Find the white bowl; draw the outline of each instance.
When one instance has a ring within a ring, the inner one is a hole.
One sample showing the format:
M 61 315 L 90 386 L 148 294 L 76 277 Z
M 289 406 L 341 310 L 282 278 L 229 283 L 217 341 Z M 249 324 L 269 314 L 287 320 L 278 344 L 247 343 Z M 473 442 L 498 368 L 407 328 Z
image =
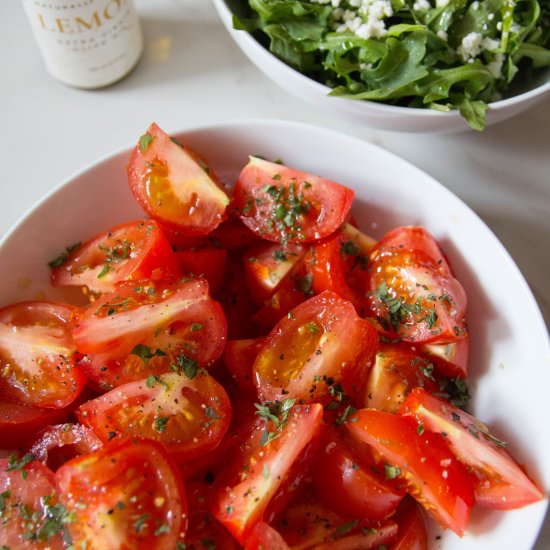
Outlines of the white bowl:
M 213 0 L 222 22 L 236 43 L 251 61 L 267 76 L 280 86 L 295 96 L 311 105 L 373 128 L 390 131 L 425 133 L 446 133 L 466 131 L 471 129 L 458 111 L 444 112 L 429 109 L 393 106 L 373 101 L 348 99 L 328 96 L 330 88 L 306 76 L 280 60 L 261 44 L 248 32 L 233 29 L 231 6 L 235 4 L 235 0 Z M 486 122 L 487 126 L 502 121 L 518 114 L 540 102 L 550 90 L 550 69 L 546 69 L 531 83 L 528 89 L 522 88 L 521 93 L 490 104 L 488 109 Z
M 550 416 L 550 401 L 547 388 L 550 384 L 550 346 L 544 322 L 526 282 L 502 245 L 476 214 L 444 187 L 423 172 L 387 151 L 357 139 L 318 127 L 279 121 L 252 120 L 188 131 L 177 136 L 184 143 L 194 148 L 208 158 L 223 180 L 232 181 L 251 153 L 282 159 L 288 165 L 336 180 L 355 189 L 354 211 L 362 229 L 376 237 L 393 227 L 406 224 L 423 224 L 439 241 L 469 296 L 468 319 L 472 338 L 471 383 L 473 412 L 490 425 L 496 437 L 507 440 L 511 451 L 544 489 L 550 488 L 550 438 L 546 437 L 544 425 Z M 121 222 L 143 216 L 128 189 L 125 168 L 131 151 L 129 147 L 90 165 L 60 185 L 34 207 L 0 243 L 0 263 L 3 283 L 0 287 L 0 306 L 19 300 L 38 298 L 65 299 L 63 292 L 50 287 L 48 262 L 70 245 Z M 431 537 L 433 548 L 472 550 L 529 549 L 534 542 L 545 515 L 547 500 L 513 512 L 475 511 L 464 540 L 447 531 L 438 543 Z

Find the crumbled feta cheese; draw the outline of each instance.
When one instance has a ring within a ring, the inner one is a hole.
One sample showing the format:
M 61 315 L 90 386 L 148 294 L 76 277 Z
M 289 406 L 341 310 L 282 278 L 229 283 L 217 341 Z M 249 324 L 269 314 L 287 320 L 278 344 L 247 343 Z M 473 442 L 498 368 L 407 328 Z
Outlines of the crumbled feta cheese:
M 495 40 L 488 37 L 484 37 L 481 42 L 481 46 L 483 50 L 489 51 L 493 51 L 497 50 L 500 46 L 500 42 L 499 40 Z
M 476 0 L 472 3 L 472 7 L 474 10 L 478 10 L 479 8 L 479 2 Z
M 436 0 L 436 7 L 440 8 L 445 7 L 448 5 L 450 0 Z
M 437 33 L 437 36 L 442 40 L 446 42 L 448 41 L 448 33 L 445 31 L 440 29 Z
M 501 31 L 502 29 L 502 21 L 498 21 L 496 27 L 498 31 Z
M 494 13 L 489 13 L 487 17 L 489 21 L 492 21 L 494 19 L 495 15 Z
M 416 11 L 426 11 L 430 9 L 431 7 L 431 3 L 427 0 L 416 0 L 412 8 Z
M 504 60 L 504 56 L 502 52 L 497 52 L 495 55 L 495 59 L 491 62 L 487 64 L 487 68 L 493 77 L 496 79 L 500 78 L 502 74 L 502 68 Z
M 480 33 L 475 32 L 471 32 L 462 39 L 462 42 L 457 51 L 464 61 L 477 57 L 481 52 L 481 45 L 483 37 Z

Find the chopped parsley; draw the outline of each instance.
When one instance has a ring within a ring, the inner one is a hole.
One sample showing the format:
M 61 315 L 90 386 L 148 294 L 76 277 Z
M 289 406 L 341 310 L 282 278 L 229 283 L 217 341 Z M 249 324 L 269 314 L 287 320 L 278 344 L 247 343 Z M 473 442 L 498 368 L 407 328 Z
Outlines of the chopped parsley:
M 265 421 L 265 424 L 261 439 L 261 444 L 264 445 L 272 441 L 280 436 L 283 428 L 288 421 L 290 414 L 290 412 L 296 400 L 293 398 L 288 398 L 279 402 L 265 402 L 261 404 L 255 403 L 256 413 L 259 417 Z M 267 431 L 268 422 L 272 422 L 276 429 L 275 431 Z
M 154 423 L 155 429 L 160 433 L 161 433 L 165 432 L 167 424 L 170 419 L 170 417 L 156 417 Z
M 153 136 L 147 133 L 146 133 L 139 138 L 139 148 L 142 154 L 146 152 L 147 149 L 152 142 L 153 140 Z
M 65 264 L 68 259 L 69 254 L 75 250 L 82 244 L 78 242 L 66 248 L 66 251 L 62 253 L 52 261 L 48 262 L 48 266 L 52 268 L 58 267 Z
M 130 354 L 138 356 L 142 361 L 146 362 L 150 359 L 156 356 L 166 356 L 165 352 L 159 349 L 157 349 L 153 352 L 150 347 L 143 344 L 138 344 L 131 350 Z
M 21 459 L 18 459 L 17 454 L 13 453 L 8 456 L 8 467 L 3 471 L 8 472 L 20 470 L 23 479 L 26 480 L 27 478 L 27 472 L 24 467 L 31 462 L 35 460 L 35 456 L 29 453 L 24 455 Z
M 176 362 L 170 365 L 170 368 L 175 372 L 183 372 L 188 379 L 192 380 L 197 374 L 199 369 L 197 361 L 194 360 L 184 354 L 179 354 L 176 359 Z
M 386 479 L 393 479 L 397 477 L 401 474 L 401 470 L 399 467 L 390 465 L 389 464 L 385 464 L 384 466 L 384 470 Z

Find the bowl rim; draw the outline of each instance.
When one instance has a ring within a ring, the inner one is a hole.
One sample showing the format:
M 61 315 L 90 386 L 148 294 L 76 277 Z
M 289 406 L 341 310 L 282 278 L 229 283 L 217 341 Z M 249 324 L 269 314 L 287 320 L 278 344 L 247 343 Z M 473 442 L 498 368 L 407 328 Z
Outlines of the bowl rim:
M 350 100 L 361 109 L 368 109 L 381 114 L 385 113 L 393 115 L 405 111 L 414 117 L 438 117 L 457 118 L 461 116 L 458 110 L 442 111 L 429 108 L 398 106 L 372 100 L 357 100 L 328 95 L 332 89 L 297 70 L 280 59 L 266 48 L 248 31 L 234 29 L 231 24 L 233 13 L 228 4 L 228 0 L 213 0 L 215 6 L 221 14 L 228 29 L 256 51 L 263 55 L 267 55 L 280 70 L 285 70 L 297 80 L 311 87 L 318 93 L 323 95 L 328 99 L 344 101 Z M 529 100 L 541 97 L 550 91 L 550 76 L 548 81 L 531 89 L 507 98 L 488 103 L 488 111 L 495 112 L 510 108 Z M 550 67 L 546 68 L 550 73 Z

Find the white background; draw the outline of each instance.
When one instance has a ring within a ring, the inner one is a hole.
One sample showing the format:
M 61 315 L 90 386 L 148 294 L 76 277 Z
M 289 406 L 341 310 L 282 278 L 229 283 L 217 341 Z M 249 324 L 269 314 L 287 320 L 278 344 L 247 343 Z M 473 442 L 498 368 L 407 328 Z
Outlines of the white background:
M 269 80 L 245 58 L 226 32 L 209 0 L 136 0 L 145 33 L 145 52 L 139 65 L 127 78 L 111 87 L 96 91 L 85 91 L 66 87 L 55 80 L 46 72 L 20 1 L 3 1 L 0 10 L 0 34 L 2 41 L 0 52 L 0 237 L 42 196 L 73 173 L 102 156 L 135 142 L 153 120 L 168 132 L 226 121 L 255 118 L 280 118 L 311 123 L 342 131 L 383 147 L 415 164 L 446 186 L 473 208 L 492 229 L 514 258 L 534 293 L 548 326 L 550 317 L 550 96 L 535 109 L 480 133 L 469 132 L 450 135 L 421 135 L 384 132 L 363 127 L 328 113 L 324 113 L 293 97 Z M 536 550 L 550 549 L 550 527 L 548 519 Z

